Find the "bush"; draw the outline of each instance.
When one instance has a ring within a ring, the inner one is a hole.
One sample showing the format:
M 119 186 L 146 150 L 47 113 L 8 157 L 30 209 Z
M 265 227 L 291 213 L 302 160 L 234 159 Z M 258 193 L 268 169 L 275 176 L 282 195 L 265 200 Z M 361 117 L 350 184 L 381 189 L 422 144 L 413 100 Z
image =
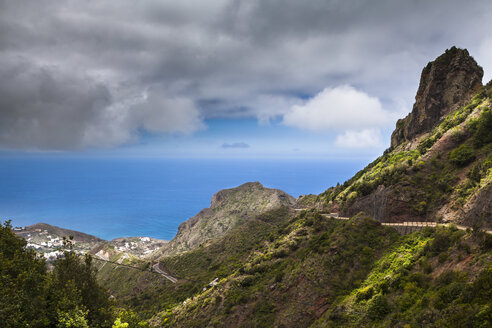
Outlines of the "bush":
M 463 167 L 470 163 L 471 162 L 476 159 L 475 151 L 470 147 L 466 145 L 462 145 L 457 148 L 449 153 L 449 157 L 450 162 L 459 167 Z
M 374 294 L 374 290 L 372 286 L 367 286 L 369 287 L 366 287 L 357 292 L 356 297 L 356 301 L 358 302 L 372 298 L 373 294 Z
M 434 144 L 436 140 L 432 137 L 430 137 L 421 142 L 417 148 L 420 153 L 421 154 L 425 154 L 429 148 L 431 148 Z
M 376 320 L 383 319 L 390 311 L 390 307 L 386 297 L 383 295 L 379 294 L 369 301 L 368 308 L 368 312 L 367 310 L 368 315 L 371 319 Z
M 484 145 L 492 142 L 492 110 L 487 110 L 482 113 L 478 122 L 476 130 L 473 137 L 473 142 L 475 147 L 480 147 Z

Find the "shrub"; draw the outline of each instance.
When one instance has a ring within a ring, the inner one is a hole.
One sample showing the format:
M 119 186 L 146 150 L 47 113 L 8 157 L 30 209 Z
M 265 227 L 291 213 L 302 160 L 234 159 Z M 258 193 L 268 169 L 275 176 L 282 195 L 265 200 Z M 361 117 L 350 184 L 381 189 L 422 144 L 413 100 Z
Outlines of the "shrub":
M 429 148 L 431 148 L 435 142 L 436 141 L 435 138 L 431 137 L 430 137 L 421 142 L 418 147 L 420 154 L 425 154 Z
M 359 302 L 363 300 L 367 300 L 371 298 L 373 296 L 374 290 L 372 286 L 367 286 L 369 287 L 366 287 L 357 292 L 356 297 L 356 301 Z
M 449 153 L 449 157 L 450 162 L 459 167 L 463 167 L 470 163 L 471 162 L 476 158 L 475 151 L 470 147 L 466 145 L 462 145 L 457 148 Z
M 476 130 L 473 137 L 473 142 L 475 147 L 480 147 L 484 145 L 492 142 L 492 110 L 487 110 L 482 113 L 478 122 Z
M 451 137 L 454 142 L 459 143 L 463 142 L 466 138 L 466 134 L 460 126 L 457 126 L 451 130 Z
M 375 296 L 374 296 L 368 304 L 368 312 L 367 310 L 368 315 L 371 319 L 376 320 L 383 319 L 390 311 L 390 307 L 386 297 L 383 295 L 379 294 Z

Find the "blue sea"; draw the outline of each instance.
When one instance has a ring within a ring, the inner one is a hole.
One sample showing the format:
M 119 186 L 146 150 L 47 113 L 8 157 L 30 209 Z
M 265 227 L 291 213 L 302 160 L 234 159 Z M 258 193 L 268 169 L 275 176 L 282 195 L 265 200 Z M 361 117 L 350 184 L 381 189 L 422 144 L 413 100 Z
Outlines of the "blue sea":
M 368 161 L 291 160 L 213 159 L 171 159 L 83 158 L 47 158 L 30 157 L 26 158 L 0 158 L 0 220 L 12 219 L 13 226 L 23 226 L 42 222 L 91 234 L 109 240 L 117 237 L 144 236 L 169 240 L 173 238 L 180 223 L 195 215 L 202 209 L 209 206 L 212 195 L 221 189 L 235 187 L 249 181 L 258 181 L 267 187 L 280 189 L 296 197 L 303 194 L 318 194 L 339 182 L 343 182 L 366 165 Z

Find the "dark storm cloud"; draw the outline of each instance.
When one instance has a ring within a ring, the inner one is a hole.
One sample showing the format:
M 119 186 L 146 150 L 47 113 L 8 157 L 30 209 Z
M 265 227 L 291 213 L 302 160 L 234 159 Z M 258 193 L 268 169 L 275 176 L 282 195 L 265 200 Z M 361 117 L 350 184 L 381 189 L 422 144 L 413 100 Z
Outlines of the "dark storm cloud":
M 303 101 L 298 94 L 314 96 L 324 89 L 348 85 L 379 99 L 388 111 L 409 111 L 417 86 L 419 73 L 424 64 L 452 45 L 467 47 L 488 72 L 492 67 L 492 38 L 488 33 L 491 29 L 492 3 L 488 0 L 466 1 L 325 0 L 215 1 L 19 1 L 0 1 L 0 147 L 17 148 L 61 149 L 85 147 L 112 146 L 135 140 L 140 129 L 158 133 L 190 133 L 204 126 L 201 120 L 213 117 L 256 117 L 264 122 L 273 117 L 281 117 Z
M 10 147 L 49 148 L 62 149 L 85 146 L 89 143 L 86 127 L 98 125 L 105 108 L 111 103 L 111 95 L 106 87 L 91 80 L 61 71 L 54 67 L 39 67 L 26 60 L 20 60 L 10 65 L 0 66 L 0 137 L 0 142 Z

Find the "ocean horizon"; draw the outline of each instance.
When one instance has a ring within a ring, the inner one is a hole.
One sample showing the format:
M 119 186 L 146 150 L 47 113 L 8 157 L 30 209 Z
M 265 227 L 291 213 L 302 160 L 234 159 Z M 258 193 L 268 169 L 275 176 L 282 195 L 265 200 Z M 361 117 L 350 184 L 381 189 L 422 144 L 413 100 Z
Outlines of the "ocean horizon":
M 257 159 L 174 159 L 140 158 L 32 158 L 3 158 L 0 162 L 0 221 L 11 220 L 14 226 L 26 226 L 41 222 L 94 235 L 107 240 L 119 237 L 142 236 L 168 240 L 174 237 L 180 224 L 210 205 L 211 196 L 219 190 L 236 187 L 247 182 L 258 181 L 268 188 L 280 189 L 295 197 L 306 194 L 319 194 L 329 187 L 343 182 L 365 166 L 367 161 L 359 160 L 277 159 L 273 160 Z

